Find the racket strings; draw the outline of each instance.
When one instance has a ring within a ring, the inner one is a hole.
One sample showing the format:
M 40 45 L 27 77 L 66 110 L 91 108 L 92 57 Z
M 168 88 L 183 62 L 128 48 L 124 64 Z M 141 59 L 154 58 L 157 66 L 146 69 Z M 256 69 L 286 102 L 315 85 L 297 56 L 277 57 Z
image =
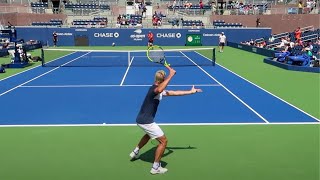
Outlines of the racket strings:
M 164 59 L 165 59 L 165 55 L 163 50 L 159 49 L 155 50 L 157 49 L 151 49 L 149 52 L 149 56 L 152 60 L 154 62 L 159 63 L 163 63 Z

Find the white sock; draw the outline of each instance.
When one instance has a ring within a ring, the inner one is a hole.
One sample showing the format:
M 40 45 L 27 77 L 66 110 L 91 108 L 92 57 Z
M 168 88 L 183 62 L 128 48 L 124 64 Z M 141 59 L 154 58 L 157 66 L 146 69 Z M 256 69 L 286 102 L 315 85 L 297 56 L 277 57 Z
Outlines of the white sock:
M 154 162 L 153 165 L 152 169 L 153 168 L 154 169 L 158 169 L 160 167 L 160 163 L 158 162 Z
M 137 154 L 139 153 L 139 147 L 137 147 L 132 151 Z

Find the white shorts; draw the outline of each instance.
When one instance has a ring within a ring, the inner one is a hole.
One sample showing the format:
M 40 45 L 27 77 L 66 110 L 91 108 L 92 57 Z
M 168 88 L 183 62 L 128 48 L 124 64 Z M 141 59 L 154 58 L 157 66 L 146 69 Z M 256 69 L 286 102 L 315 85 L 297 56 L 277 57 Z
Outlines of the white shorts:
M 136 124 L 142 129 L 143 129 L 144 132 L 149 135 L 151 139 L 155 139 L 160 137 L 165 135 L 164 134 L 164 133 L 160 127 L 154 122 L 155 123 L 147 124 Z

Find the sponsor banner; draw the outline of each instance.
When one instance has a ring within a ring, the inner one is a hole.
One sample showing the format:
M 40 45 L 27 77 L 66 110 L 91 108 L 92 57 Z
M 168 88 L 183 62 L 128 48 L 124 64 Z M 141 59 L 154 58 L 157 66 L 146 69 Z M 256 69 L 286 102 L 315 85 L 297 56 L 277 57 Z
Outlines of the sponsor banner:
M 121 35 L 117 32 L 113 32 L 115 33 L 109 32 L 96 32 L 92 35 L 96 38 L 117 38 Z
M 204 33 L 201 35 L 204 37 L 211 37 L 218 36 L 219 38 L 220 34 Z
M 200 29 L 189 29 L 188 32 L 191 32 L 196 33 L 194 32 L 199 33 L 200 33 Z
M 56 32 L 57 36 L 73 36 L 73 33 L 63 33 L 57 32 L 57 34 Z
M 130 39 L 134 41 L 142 41 L 147 37 L 146 33 L 145 35 L 142 29 L 136 29 L 136 31 L 135 29 L 131 35 L 130 33 Z
M 157 33 L 156 36 L 158 38 L 181 38 L 182 34 L 181 36 L 181 33 Z
M 211 46 L 218 45 L 219 42 L 218 37 L 222 31 L 227 36 L 227 41 L 234 42 L 240 42 L 263 37 L 271 35 L 271 29 L 260 29 L 256 28 L 252 29 L 245 28 L 237 29 L 138 29 L 128 28 L 124 29 L 114 28 L 110 29 L 104 28 L 51 28 L 41 27 L 37 28 L 33 27 L 16 27 L 18 39 L 31 40 L 37 40 L 53 45 L 52 38 L 52 34 L 55 30 L 58 35 L 58 46 L 74 46 L 75 42 L 74 37 L 79 35 L 88 37 L 89 45 L 92 46 L 111 46 L 113 42 L 118 46 L 146 46 L 148 41 L 147 35 L 150 30 L 154 35 L 154 44 L 162 46 L 185 46 L 187 41 L 187 34 L 197 34 L 202 36 L 201 42 L 203 46 Z
M 87 32 L 89 30 L 85 29 L 75 29 L 75 31 L 82 32 Z

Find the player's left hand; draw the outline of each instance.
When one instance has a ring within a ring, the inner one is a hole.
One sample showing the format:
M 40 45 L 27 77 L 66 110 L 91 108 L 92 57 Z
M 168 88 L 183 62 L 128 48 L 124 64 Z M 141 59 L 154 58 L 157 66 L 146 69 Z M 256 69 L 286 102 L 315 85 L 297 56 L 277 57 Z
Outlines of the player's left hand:
M 202 92 L 202 89 L 198 89 L 194 87 L 196 86 L 193 85 L 191 91 L 193 93 Z

